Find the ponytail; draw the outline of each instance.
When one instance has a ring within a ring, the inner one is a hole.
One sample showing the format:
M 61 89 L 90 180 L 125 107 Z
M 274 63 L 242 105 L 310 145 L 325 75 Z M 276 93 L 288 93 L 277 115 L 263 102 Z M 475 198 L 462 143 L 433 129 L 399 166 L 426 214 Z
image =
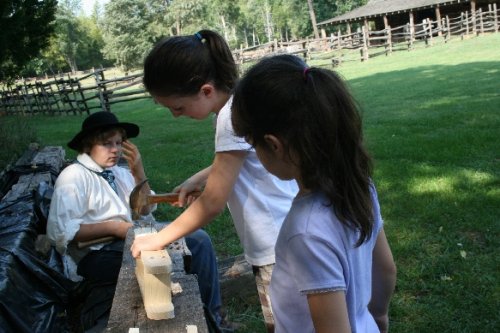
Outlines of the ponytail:
M 210 30 L 201 30 L 193 35 L 169 37 L 159 41 L 145 59 L 144 66 L 144 76 L 143 80 L 145 87 L 153 96 L 169 96 L 174 95 L 187 96 L 195 94 L 199 91 L 202 85 L 210 82 L 219 90 L 231 93 L 237 81 L 238 71 L 231 52 L 225 40 L 217 33 Z

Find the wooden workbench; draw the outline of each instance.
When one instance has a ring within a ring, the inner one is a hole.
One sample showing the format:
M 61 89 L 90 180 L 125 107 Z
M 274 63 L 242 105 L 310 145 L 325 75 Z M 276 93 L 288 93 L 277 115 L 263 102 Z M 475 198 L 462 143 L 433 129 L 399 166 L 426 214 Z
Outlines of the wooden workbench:
M 187 333 L 186 325 L 196 325 L 199 333 L 209 333 L 205 318 L 196 276 L 185 273 L 185 265 L 189 265 L 190 254 L 183 240 L 171 244 L 168 249 L 173 264 L 172 283 L 178 283 L 183 291 L 172 296 L 172 301 L 174 305 L 175 318 L 164 320 L 151 320 L 147 318 L 141 294 L 135 273 L 135 261 L 131 254 L 130 249 L 134 236 L 134 232 L 131 228 L 127 234 L 124 250 L 122 266 L 120 272 L 106 332 L 113 332 L 128 333 L 130 328 L 139 328 L 139 333 L 152 332 Z M 166 225 L 157 222 L 153 225 L 156 230 L 160 230 Z

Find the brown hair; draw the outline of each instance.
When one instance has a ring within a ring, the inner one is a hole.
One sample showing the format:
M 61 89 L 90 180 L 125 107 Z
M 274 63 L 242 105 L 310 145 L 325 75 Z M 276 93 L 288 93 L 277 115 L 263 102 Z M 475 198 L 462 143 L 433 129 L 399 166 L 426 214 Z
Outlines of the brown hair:
M 237 67 L 235 63 L 230 49 L 223 37 L 214 31 L 202 30 L 193 35 L 168 37 L 158 42 L 145 59 L 143 83 L 147 91 L 154 96 L 161 96 L 165 97 L 174 95 L 183 96 L 193 95 L 199 92 L 201 86 L 209 82 L 213 83 L 216 89 L 226 92 L 232 91 L 236 82 L 238 75 Z
M 116 134 L 116 133 L 120 133 L 124 142 L 127 138 L 126 131 L 121 127 L 111 127 L 104 129 L 99 129 L 95 130 L 84 137 L 81 141 L 78 151 L 80 153 L 89 153 L 93 146 L 105 142 L 109 138 Z

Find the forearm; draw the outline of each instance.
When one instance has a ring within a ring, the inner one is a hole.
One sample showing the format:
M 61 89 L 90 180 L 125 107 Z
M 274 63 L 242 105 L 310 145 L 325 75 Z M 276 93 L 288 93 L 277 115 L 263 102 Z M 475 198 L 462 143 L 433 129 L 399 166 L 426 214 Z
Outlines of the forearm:
M 161 249 L 180 238 L 185 236 L 202 227 L 211 222 L 225 207 L 229 196 L 232 190 L 242 164 L 247 152 L 236 152 L 217 153 L 212 166 L 201 171 L 197 175 L 201 177 L 206 172 L 210 172 L 210 176 L 207 178 L 206 185 L 201 195 L 177 218 L 169 225 L 157 234 L 149 236 L 142 236 L 135 239 L 131 249 L 133 257 L 138 257 L 143 250 L 154 250 Z
M 216 217 L 220 214 L 225 207 L 225 202 L 220 202 L 218 203 L 210 200 L 204 192 L 197 200 L 196 200 L 179 216 L 159 233 L 163 244 L 165 246 L 203 227 L 211 222 Z
M 395 287 L 396 281 L 396 274 L 388 272 L 384 273 L 380 272 L 378 274 L 374 274 L 372 278 L 373 281 L 372 294 L 371 300 L 369 304 L 369 310 L 371 314 L 375 317 L 383 316 L 388 314 L 389 306 L 392 295 Z
M 74 238 L 75 241 L 83 242 L 107 236 L 111 236 L 123 239 L 125 238 L 127 231 L 133 224 L 127 222 L 121 221 L 107 221 L 103 222 L 90 224 L 81 224 L 79 230 L 76 234 Z
M 186 182 L 191 182 L 189 183 L 197 184 L 202 187 L 205 186 L 211 170 L 212 169 L 212 165 L 211 165 L 206 168 L 201 170 L 195 174 L 190 177 Z
M 311 315 L 315 330 L 318 333 L 327 333 L 334 332 L 338 333 L 343 332 L 351 332 L 351 331 L 345 298 L 345 293 L 342 291 L 337 291 L 335 292 L 331 292 L 311 294 L 307 295 L 307 298 Z
M 397 273 L 392 254 L 383 229 L 382 229 L 378 235 L 376 244 L 373 251 L 372 276 L 372 294 L 369 306 L 369 310 L 375 319 L 382 333 L 388 331 L 388 317 L 389 305 L 395 286 Z

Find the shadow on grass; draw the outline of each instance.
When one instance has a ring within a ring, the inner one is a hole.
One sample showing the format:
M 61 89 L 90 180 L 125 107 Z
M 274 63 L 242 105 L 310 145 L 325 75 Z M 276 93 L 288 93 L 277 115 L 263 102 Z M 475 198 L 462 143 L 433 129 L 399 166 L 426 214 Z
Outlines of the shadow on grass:
M 456 332 L 497 331 L 499 327 L 498 314 L 500 291 L 498 286 L 500 261 L 498 254 L 500 221 L 500 149 L 500 62 L 477 62 L 454 66 L 429 66 L 378 74 L 350 81 L 354 94 L 362 97 L 366 140 L 375 161 L 375 177 L 388 236 L 398 268 L 398 285 L 391 307 L 392 330 L 396 332 Z

